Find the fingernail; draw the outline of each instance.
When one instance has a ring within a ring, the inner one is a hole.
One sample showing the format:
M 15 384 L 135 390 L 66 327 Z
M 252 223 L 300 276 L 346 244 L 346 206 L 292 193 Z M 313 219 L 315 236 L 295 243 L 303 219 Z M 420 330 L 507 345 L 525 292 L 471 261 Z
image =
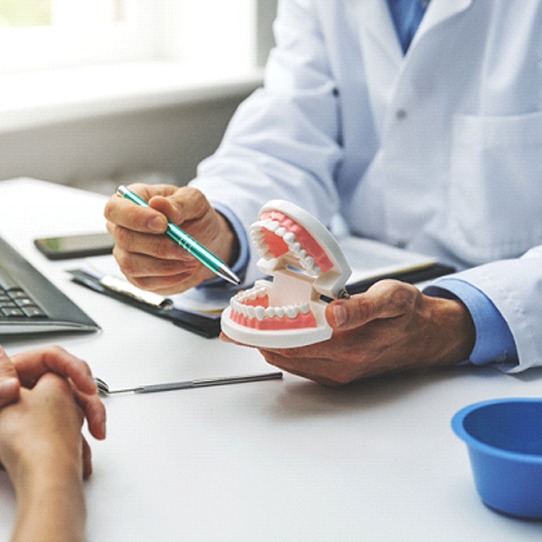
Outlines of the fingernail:
M 164 230 L 164 223 L 161 217 L 157 216 L 155 216 L 148 221 L 147 225 L 149 229 L 153 232 L 158 233 L 162 233 Z
M 335 320 L 337 327 L 340 327 L 347 323 L 347 312 L 343 305 L 337 305 L 333 307 L 333 312 Z

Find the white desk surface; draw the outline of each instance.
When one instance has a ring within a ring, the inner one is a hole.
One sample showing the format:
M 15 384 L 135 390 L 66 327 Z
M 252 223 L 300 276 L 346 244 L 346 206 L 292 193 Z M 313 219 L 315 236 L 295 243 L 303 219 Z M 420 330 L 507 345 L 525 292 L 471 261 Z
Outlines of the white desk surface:
M 506 396 L 541 396 L 541 371 L 512 377 L 491 369 L 459 368 L 447 371 L 373 380 L 335 390 L 286 374 L 283 380 L 144 395 L 115 396 L 105 400 L 108 413 L 108 438 L 103 442 L 92 441 L 94 474 L 86 484 L 88 511 L 88 540 L 97 542 L 176 541 L 493 541 L 541 540 L 542 523 L 514 520 L 491 511 L 479 501 L 473 485 L 466 449 L 449 428 L 455 411 L 472 402 Z M 64 272 L 74 261 L 49 262 L 32 246 L 33 237 L 89 231 L 103 227 L 103 196 L 51 184 L 20 179 L 0 182 L 0 233 L 102 325 L 103 332 L 89 335 L 44 337 L 27 340 L 3 340 L 8 352 L 54 341 L 87 360 L 95 373 L 115 387 L 272 370 L 257 351 L 199 337 L 171 324 L 71 283 Z M 13 491 L 5 472 L 0 473 L 0 539 L 7 539 L 13 522 L 15 508 Z

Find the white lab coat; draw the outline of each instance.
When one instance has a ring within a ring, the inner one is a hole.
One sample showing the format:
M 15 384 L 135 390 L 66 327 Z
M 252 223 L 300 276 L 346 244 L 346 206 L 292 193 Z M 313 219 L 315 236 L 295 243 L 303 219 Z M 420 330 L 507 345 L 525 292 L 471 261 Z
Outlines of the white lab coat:
M 385 0 L 283 0 L 275 26 L 277 44 L 267 65 L 264 89 L 257 90 L 237 111 L 216 154 L 203 162 L 194 183 L 212 199 L 229 206 L 246 226 L 253 222 L 262 203 L 273 198 L 291 199 L 325 221 L 336 211 L 344 216 L 352 232 L 434 255 L 465 270 L 457 275 L 481 289 L 495 304 L 511 328 L 520 358 L 519 371 L 542 362 L 542 247 L 520 257 L 531 248 L 542 244 L 542 2 L 535 0 L 432 0 L 408 52 L 403 56 Z

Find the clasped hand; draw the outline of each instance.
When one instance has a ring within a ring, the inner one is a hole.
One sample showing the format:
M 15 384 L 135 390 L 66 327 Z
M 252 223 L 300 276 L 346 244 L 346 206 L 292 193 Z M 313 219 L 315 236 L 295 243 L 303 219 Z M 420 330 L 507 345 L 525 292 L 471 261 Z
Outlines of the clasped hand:
M 97 394 L 97 389 L 90 369 L 87 363 L 79 359 L 58 346 L 50 346 L 15 354 L 9 357 L 0 346 L 0 408 L 12 403 L 22 410 L 24 406 L 18 404 L 20 400 L 29 401 L 26 390 L 34 390 L 40 386 L 41 394 L 53 388 L 58 390 L 57 402 L 62 400 L 73 409 L 80 410 L 81 416 L 86 418 L 90 433 L 97 439 L 105 439 L 106 429 L 106 415 L 105 408 Z M 83 474 L 88 477 L 92 470 L 89 445 L 82 436 L 82 454 Z M 69 414 L 61 409 L 56 409 L 59 416 L 56 426 L 62 426 L 63 417 Z M 52 375 L 56 375 L 56 383 L 51 383 Z M 55 435 L 54 428 L 51 428 L 50 439 Z M 41 383 L 46 380 L 49 384 Z M 69 393 L 66 397 L 66 389 Z

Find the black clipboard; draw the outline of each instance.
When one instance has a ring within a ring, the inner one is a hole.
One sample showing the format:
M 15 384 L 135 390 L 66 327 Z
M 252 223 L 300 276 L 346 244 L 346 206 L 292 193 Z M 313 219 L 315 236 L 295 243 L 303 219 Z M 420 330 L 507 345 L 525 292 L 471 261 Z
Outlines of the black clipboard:
M 418 268 L 394 272 L 387 274 L 383 274 L 362 280 L 351 284 L 347 284 L 346 289 L 350 295 L 364 292 L 377 282 L 384 279 L 394 279 L 413 284 L 419 283 L 437 278 L 449 274 L 453 273 L 457 270 L 454 267 L 440 263 L 435 263 Z
M 104 286 L 101 280 L 81 269 L 72 269 L 67 271 L 71 276 L 73 282 L 86 287 L 96 292 L 114 299 L 161 318 L 169 320 L 175 325 L 197 334 L 206 338 L 212 338 L 217 337 L 220 333 L 220 314 L 206 314 L 193 312 L 179 309 L 174 307 L 167 303 L 156 304 L 152 304 Z

